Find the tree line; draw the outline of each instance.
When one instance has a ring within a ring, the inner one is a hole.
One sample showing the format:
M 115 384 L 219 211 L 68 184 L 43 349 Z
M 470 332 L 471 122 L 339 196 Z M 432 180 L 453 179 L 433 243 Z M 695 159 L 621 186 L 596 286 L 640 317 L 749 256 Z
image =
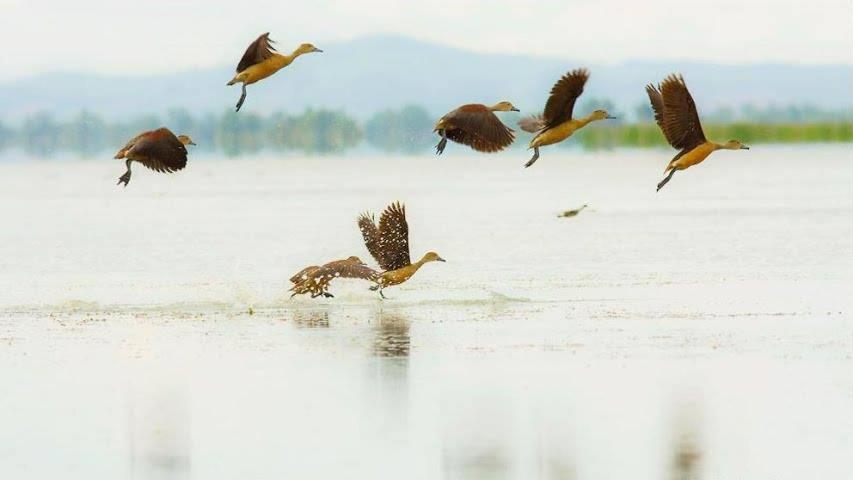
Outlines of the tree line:
M 117 150 L 137 133 L 166 125 L 177 134 L 189 134 L 201 148 L 231 157 L 263 151 L 291 151 L 312 154 L 332 154 L 344 152 L 365 143 L 378 151 L 408 154 L 428 153 L 437 140 L 432 131 L 435 120 L 424 107 L 412 105 L 378 112 L 362 123 L 343 112 L 324 109 L 309 109 L 299 114 L 276 113 L 264 116 L 247 112 L 237 114 L 230 110 L 218 115 L 193 116 L 187 110 L 175 109 L 161 117 L 150 115 L 119 122 L 110 122 L 91 112 L 83 111 L 61 122 L 49 113 L 35 113 L 16 127 L 0 122 L 0 150 L 17 147 L 35 157 L 47 158 L 60 152 L 70 152 L 82 157 L 101 155 L 106 151 Z M 725 112 L 715 112 L 704 118 L 707 137 L 722 140 L 737 138 L 749 143 L 853 142 L 853 116 L 822 115 L 791 107 L 786 115 L 775 115 L 772 122 L 764 116 L 774 114 L 772 108 L 753 112 L 752 120 L 736 120 Z M 596 108 L 605 108 L 621 120 L 603 122 L 580 132 L 576 141 L 563 144 L 568 147 L 579 145 L 585 148 L 644 147 L 664 145 L 664 138 L 653 121 L 650 108 L 644 104 L 638 105 L 630 115 L 619 111 L 606 99 L 589 99 L 578 110 L 590 111 Z M 525 148 L 530 135 L 517 130 L 518 140 L 513 148 Z M 509 125 L 514 125 L 521 115 L 503 112 L 500 117 Z

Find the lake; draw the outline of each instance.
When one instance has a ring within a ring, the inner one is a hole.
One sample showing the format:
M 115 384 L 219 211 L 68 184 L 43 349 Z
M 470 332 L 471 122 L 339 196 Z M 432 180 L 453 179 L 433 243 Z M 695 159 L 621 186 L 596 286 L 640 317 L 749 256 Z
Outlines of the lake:
M 585 152 L 546 148 L 533 168 L 522 168 L 528 154 L 468 155 L 452 144 L 443 156 L 257 157 L 230 160 L 192 155 L 186 170 L 172 175 L 156 174 L 137 165 L 128 188 L 115 185 L 125 165 L 111 158 L 0 163 L 0 415 L 0 472 L 3 478 L 80 478 L 545 479 L 660 478 L 753 479 L 850 478 L 853 467 L 853 148 L 842 146 L 756 146 L 748 152 L 718 152 L 706 162 L 676 175 L 660 193 L 654 190 L 673 151 L 665 150 Z M 354 220 L 361 211 L 379 212 L 394 199 L 406 202 L 413 258 L 435 249 L 448 263 L 429 263 L 404 285 L 387 289 L 384 302 L 361 281 L 334 280 L 331 299 L 288 298 L 288 277 L 304 266 L 354 255 L 369 259 Z M 590 205 L 575 218 L 557 218 L 559 211 Z

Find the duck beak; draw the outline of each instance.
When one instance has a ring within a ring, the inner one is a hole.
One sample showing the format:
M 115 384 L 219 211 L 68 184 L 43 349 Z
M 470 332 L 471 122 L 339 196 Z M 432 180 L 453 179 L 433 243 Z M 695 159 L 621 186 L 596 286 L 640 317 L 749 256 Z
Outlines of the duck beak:
M 604 117 L 607 119 L 618 119 L 618 117 L 607 115 L 609 116 Z
M 323 50 L 315 47 L 313 51 L 313 52 L 322 53 L 323 53 Z
M 188 142 L 188 145 L 196 146 L 197 144 L 192 141 Z
M 442 262 L 446 262 L 446 260 L 440 257 L 439 257 L 435 260 Z
M 745 145 L 741 145 L 740 148 L 741 149 L 748 150 L 751 148 Z
M 517 109 L 519 108 L 513 107 L 512 106 L 511 111 L 519 112 L 521 110 Z

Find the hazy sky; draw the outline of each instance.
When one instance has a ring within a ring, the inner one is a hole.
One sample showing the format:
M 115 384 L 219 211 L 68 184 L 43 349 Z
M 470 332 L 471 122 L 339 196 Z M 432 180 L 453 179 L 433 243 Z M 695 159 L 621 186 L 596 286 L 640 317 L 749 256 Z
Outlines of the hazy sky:
M 263 31 L 271 31 L 283 50 L 306 40 L 317 45 L 366 35 L 383 33 L 404 34 L 423 40 L 485 52 L 507 52 L 579 59 L 595 63 L 609 63 L 633 59 L 682 59 L 731 63 L 762 62 L 853 64 L 853 0 L 651 0 L 541 0 L 537 1 L 451 0 L 405 1 L 383 0 L 334 1 L 330 0 L 245 0 L 224 2 L 205 0 L 131 2 L 118 0 L 0 0 L 0 79 L 10 79 L 46 71 L 92 71 L 140 75 L 236 63 L 248 43 Z

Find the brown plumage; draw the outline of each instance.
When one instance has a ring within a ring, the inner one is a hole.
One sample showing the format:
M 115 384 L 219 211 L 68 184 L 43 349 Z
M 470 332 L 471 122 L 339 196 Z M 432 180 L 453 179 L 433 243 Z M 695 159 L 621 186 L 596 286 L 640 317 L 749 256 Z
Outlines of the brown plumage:
M 532 157 L 524 166 L 529 167 L 538 160 L 540 147 L 559 143 L 573 135 L 576 131 L 595 121 L 616 118 L 611 116 L 604 110 L 596 110 L 586 117 L 576 118 L 573 111 L 577 98 L 583 93 L 584 87 L 589 77 L 589 71 L 585 69 L 575 69 L 562 76 L 553 86 L 542 114 L 525 118 L 519 121 L 520 128 L 536 135 L 530 140 L 529 148 L 535 149 Z
M 481 104 L 470 104 L 464 105 L 444 115 L 437 123 L 434 130 L 443 138 L 435 149 L 437 154 L 443 153 L 447 139 L 468 146 L 477 151 L 491 153 L 502 150 L 511 144 L 514 140 L 513 130 L 502 123 L 494 113 L 496 111 L 519 111 L 509 102 L 501 102 L 491 107 Z
M 334 297 L 328 291 L 329 283 L 336 278 L 355 278 L 376 281 L 379 273 L 368 267 L 357 256 L 352 256 L 346 259 L 329 262 L 321 266 L 310 266 L 303 269 L 291 277 L 290 281 L 295 285 L 289 290 L 294 292 L 290 297 L 300 294 L 310 293 L 312 298 L 322 295 L 326 297 Z
M 426 263 L 434 261 L 446 261 L 434 252 L 428 252 L 417 262 L 411 264 L 409 248 L 409 230 L 404 206 L 397 201 L 388 206 L 380 217 L 378 227 L 375 223 L 373 215 L 365 213 L 359 216 L 358 225 L 368 250 L 383 270 L 376 280 L 377 285 L 370 289 L 378 290 L 383 298 L 382 289 L 388 286 L 397 285 L 406 281 L 422 266 Z
M 239 73 L 247 69 L 253 65 L 258 64 L 272 57 L 278 51 L 271 45 L 275 42 L 269 38 L 269 31 L 258 37 L 256 40 L 249 45 L 236 68 L 236 72 Z
M 646 88 L 656 121 L 670 145 L 678 149 L 689 150 L 707 141 L 702 128 L 695 103 L 681 76 L 670 75 L 661 82 L 659 90 L 649 83 Z
M 185 145 L 195 145 L 189 137 L 185 135 L 175 136 L 168 128 L 162 127 L 155 130 L 145 132 L 134 137 L 115 155 L 114 159 L 126 159 L 127 170 L 125 174 L 120 177 L 118 184 L 128 185 L 131 175 L 130 163 L 134 161 L 138 162 L 150 169 L 159 172 L 169 173 L 181 170 L 187 165 L 187 150 Z
M 702 162 L 714 151 L 722 149 L 729 150 L 750 149 L 739 141 L 733 140 L 720 144 L 707 140 L 703 131 L 695 103 L 682 76 L 670 75 L 660 83 L 658 88 L 650 84 L 645 87 L 654 113 L 655 120 L 670 145 L 679 150 L 675 157 L 669 162 L 665 170 L 668 174 L 657 186 L 658 191 L 670 181 L 675 171 L 685 169 Z
M 247 96 L 246 86 L 253 84 L 270 76 L 289 65 L 298 57 L 307 53 L 322 52 L 322 50 L 309 43 L 303 43 L 290 54 L 281 56 L 273 46 L 274 41 L 269 38 L 269 31 L 260 36 L 248 46 L 237 66 L 236 70 L 237 74 L 226 84 L 233 85 L 241 82 L 241 95 L 236 106 L 236 111 L 239 111 Z

